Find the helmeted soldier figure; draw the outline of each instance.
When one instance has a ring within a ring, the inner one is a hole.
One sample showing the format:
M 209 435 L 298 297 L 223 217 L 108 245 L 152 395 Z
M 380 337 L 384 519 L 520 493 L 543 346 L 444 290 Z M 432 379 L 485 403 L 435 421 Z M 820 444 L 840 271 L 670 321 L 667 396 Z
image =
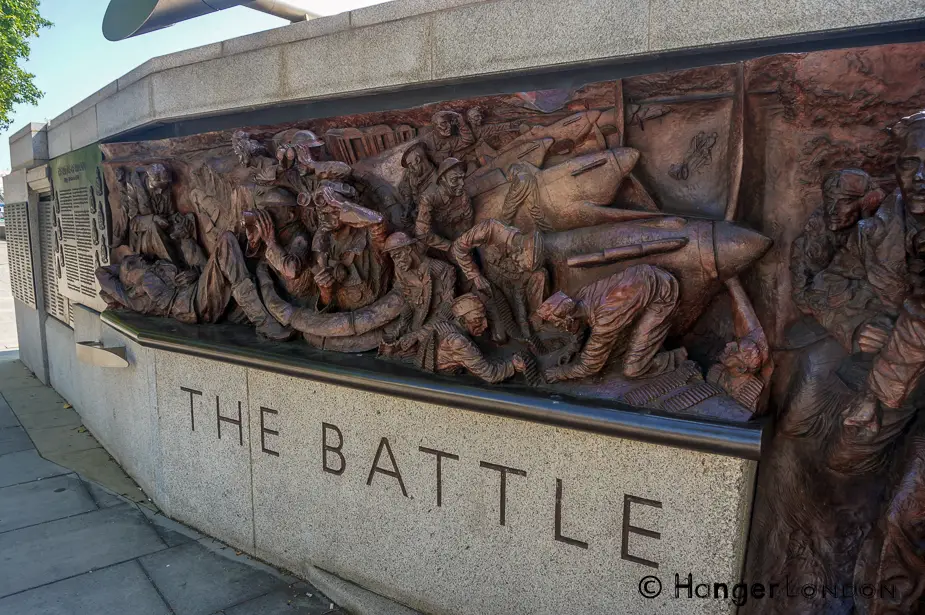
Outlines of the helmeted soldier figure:
M 508 333 L 522 340 L 530 340 L 532 333 L 529 322 L 530 316 L 541 304 L 545 296 L 548 279 L 542 261 L 542 235 L 538 232 L 525 234 L 516 228 L 492 219 L 482 221 L 458 238 L 453 244 L 451 255 L 464 275 L 485 298 L 491 314 L 492 338 L 503 344 Z M 476 262 L 471 252 L 480 249 L 481 269 Z M 505 320 L 512 320 L 505 325 L 514 330 L 508 331 L 498 326 Z
M 414 356 L 416 366 L 429 372 L 452 373 L 464 370 L 490 383 L 497 383 L 508 379 L 518 372 L 523 373 L 527 368 L 527 361 L 523 355 L 515 354 L 508 358 L 492 360 L 488 359 L 472 339 L 483 334 L 487 329 L 488 324 L 484 305 L 479 297 L 473 294 L 465 294 L 455 299 L 450 307 L 451 316 L 436 321 L 405 335 L 395 342 L 383 344 L 380 348 L 380 353 L 387 356 Z
M 463 152 L 476 142 L 476 138 L 467 122 L 459 113 L 451 110 L 442 110 L 435 113 L 432 117 L 433 130 L 422 138 L 422 142 L 426 145 L 430 157 L 434 163 L 439 165 L 449 158 L 461 156 Z
M 314 200 L 317 213 L 318 227 L 312 240 L 312 268 L 324 305 L 335 304 L 339 311 L 354 310 L 369 304 L 384 294 L 386 283 L 383 250 L 386 234 L 386 226 L 381 214 L 356 204 L 334 189 L 334 185 L 326 185 L 315 193 Z
M 121 264 L 98 268 L 96 274 L 101 286 L 100 294 L 110 307 L 125 307 L 143 314 L 170 317 L 188 324 L 216 323 L 225 316 L 232 298 L 242 309 L 259 334 L 274 340 L 290 339 L 292 331 L 275 320 L 266 310 L 247 269 L 244 256 L 233 233 L 225 232 L 217 240 L 214 251 L 200 274 L 195 268 L 180 272 L 173 263 L 162 260 L 149 262 L 139 255 L 126 255 Z
M 423 143 L 419 142 L 407 148 L 401 157 L 401 165 L 404 170 L 398 189 L 399 195 L 403 205 L 402 216 L 402 222 L 407 229 L 412 228 L 417 215 L 419 201 L 425 190 L 433 183 L 436 173 L 436 168 L 427 155 L 426 148 Z
M 300 305 L 311 305 L 318 294 L 311 268 L 311 236 L 304 224 L 295 197 L 288 191 L 281 189 L 273 189 L 257 197 L 258 209 L 245 213 L 245 229 L 248 240 L 247 256 L 252 257 L 258 255 L 261 244 L 265 245 L 263 257 L 276 274 L 285 290 L 288 300 Z
M 814 212 L 807 221 L 801 234 L 792 244 L 790 267 L 792 279 L 792 296 L 795 304 L 801 312 L 812 317 L 850 353 L 857 350 L 868 351 L 868 329 L 864 324 L 879 322 L 885 309 L 869 281 L 856 249 L 848 248 L 849 242 L 856 245 L 852 238 L 858 231 L 857 226 L 865 210 L 865 201 L 874 195 L 871 179 L 867 173 L 858 169 L 845 169 L 827 174 L 823 182 L 823 205 Z
M 420 201 L 415 228 L 415 236 L 427 246 L 445 252 L 449 251 L 454 240 L 472 227 L 474 213 L 470 198 L 465 191 L 465 163 L 455 158 L 447 158 L 440 165 L 437 171 L 435 184 L 431 185 L 423 194 Z
M 455 293 L 456 275 L 454 268 L 447 263 L 429 257 L 422 253 L 417 240 L 402 232 L 397 232 L 390 235 L 385 242 L 384 249 L 392 258 L 395 271 L 395 287 L 402 294 L 407 306 L 402 315 L 403 325 L 400 331 L 416 330 L 440 317 L 441 313 L 445 316 L 445 311 L 452 301 Z
M 677 306 L 679 290 L 677 281 L 668 271 L 641 263 L 584 287 L 572 298 L 560 291 L 554 294 L 541 305 L 534 317 L 539 323 L 547 322 L 562 330 L 575 334 L 586 327 L 590 328 L 590 335 L 576 359 L 568 364 L 547 369 L 545 377 L 548 382 L 585 378 L 601 371 L 613 352 L 622 353 L 622 374 L 629 378 L 653 377 L 673 370 L 687 357 L 684 348 L 662 352 L 662 345 L 671 326 L 670 320 Z

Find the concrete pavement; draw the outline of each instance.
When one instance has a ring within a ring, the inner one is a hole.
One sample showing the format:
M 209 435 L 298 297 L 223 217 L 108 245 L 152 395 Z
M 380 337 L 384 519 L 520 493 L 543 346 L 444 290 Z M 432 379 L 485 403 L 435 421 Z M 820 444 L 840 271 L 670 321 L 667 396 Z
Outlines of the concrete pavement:
M 327 598 L 308 584 L 239 553 L 235 550 L 161 515 L 80 423 L 78 415 L 51 389 L 42 385 L 18 360 L 16 352 L 0 353 L 0 613 L 14 615 L 303 615 L 341 614 Z M 83 464 L 80 473 L 42 458 L 39 449 L 69 465 Z M 124 495 L 106 489 L 85 476 L 95 472 Z

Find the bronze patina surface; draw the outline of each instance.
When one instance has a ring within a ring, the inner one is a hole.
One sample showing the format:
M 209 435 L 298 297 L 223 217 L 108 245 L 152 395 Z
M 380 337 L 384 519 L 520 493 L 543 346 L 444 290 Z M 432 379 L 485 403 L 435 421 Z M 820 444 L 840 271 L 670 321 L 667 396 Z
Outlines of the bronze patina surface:
M 925 44 L 904 44 L 785 55 L 587 85 L 570 91 L 537 91 L 450 101 L 414 108 L 208 133 L 168 140 L 103 145 L 112 219 L 112 264 L 98 271 L 109 306 L 146 314 L 107 316 L 146 329 L 148 342 L 178 349 L 185 335 L 196 353 L 259 366 L 271 354 L 310 357 L 334 365 L 357 359 L 373 389 L 394 393 L 454 382 L 448 403 L 466 405 L 465 396 L 510 406 L 514 417 L 556 421 L 552 400 L 567 400 L 573 427 L 603 418 L 595 412 L 628 412 L 626 424 L 684 416 L 689 425 L 752 430 L 760 416 L 773 421 L 774 442 L 763 454 L 745 577 L 750 582 L 816 588 L 812 595 L 784 590 L 774 599 L 749 601 L 741 613 L 925 614 L 925 427 L 919 415 L 925 346 Z M 306 367 L 285 369 L 325 378 Z

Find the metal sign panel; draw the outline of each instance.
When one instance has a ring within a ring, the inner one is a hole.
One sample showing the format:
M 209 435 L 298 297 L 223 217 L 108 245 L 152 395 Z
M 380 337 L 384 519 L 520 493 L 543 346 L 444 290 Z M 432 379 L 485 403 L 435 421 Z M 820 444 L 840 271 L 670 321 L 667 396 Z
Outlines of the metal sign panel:
M 62 265 L 59 261 L 59 253 L 55 236 L 55 205 L 52 200 L 43 198 L 39 203 L 39 236 L 42 267 L 42 286 L 46 312 L 50 315 L 65 323 L 71 324 L 72 320 L 70 302 L 59 290 L 58 281 Z
M 7 244 L 12 293 L 14 297 L 32 308 L 36 307 L 28 213 L 28 202 L 6 204 L 5 211 L 6 237 Z
M 50 161 L 54 191 L 54 210 L 56 254 L 60 267 L 56 270 L 59 292 L 69 299 L 96 309 L 105 309 L 105 304 L 98 296 L 99 288 L 94 271 L 102 264 L 109 264 L 109 236 L 105 190 L 100 167 L 102 155 L 97 145 L 92 145 Z

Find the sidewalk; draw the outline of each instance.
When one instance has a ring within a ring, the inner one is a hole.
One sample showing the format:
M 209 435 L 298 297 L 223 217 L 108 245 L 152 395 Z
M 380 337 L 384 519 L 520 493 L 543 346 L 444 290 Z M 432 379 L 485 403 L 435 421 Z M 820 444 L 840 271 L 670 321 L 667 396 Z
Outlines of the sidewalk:
M 316 589 L 161 515 L 80 423 L 79 417 L 54 390 L 44 386 L 20 363 L 16 352 L 0 352 L 0 613 L 14 615 L 303 615 L 344 614 Z M 113 492 L 86 478 L 95 474 L 121 493 Z M 39 452 L 68 466 L 54 464 L 40 456 Z

